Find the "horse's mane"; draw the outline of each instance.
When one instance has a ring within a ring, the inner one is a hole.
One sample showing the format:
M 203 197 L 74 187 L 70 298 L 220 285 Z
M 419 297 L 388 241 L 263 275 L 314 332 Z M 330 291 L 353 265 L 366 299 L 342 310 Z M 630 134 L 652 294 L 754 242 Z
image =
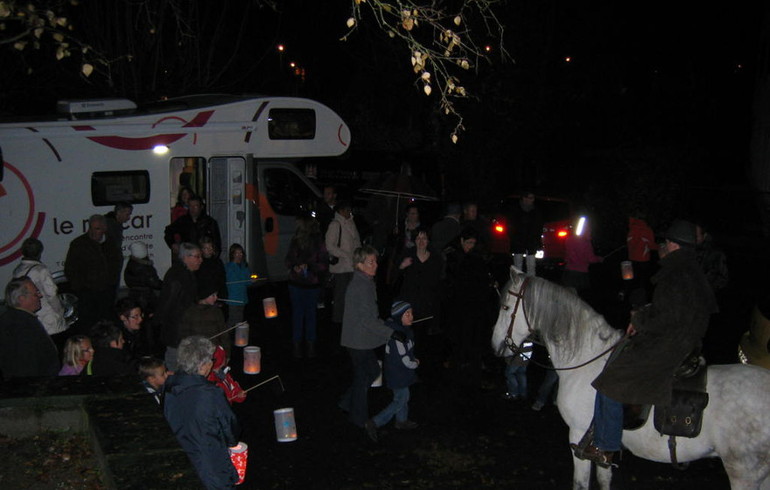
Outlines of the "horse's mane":
M 581 352 L 602 347 L 610 340 L 614 340 L 620 335 L 618 331 L 609 326 L 605 319 L 571 290 L 541 278 L 530 276 L 524 294 L 524 311 L 532 329 L 538 332 L 543 342 L 547 345 L 558 346 L 559 351 L 563 353 L 565 361 Z M 514 275 L 507 287 L 520 290 L 526 276 Z

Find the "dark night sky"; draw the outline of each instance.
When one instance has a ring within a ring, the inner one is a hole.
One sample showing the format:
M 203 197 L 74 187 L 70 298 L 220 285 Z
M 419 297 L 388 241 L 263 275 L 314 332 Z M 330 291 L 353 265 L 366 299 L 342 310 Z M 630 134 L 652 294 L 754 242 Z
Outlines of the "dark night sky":
M 476 194 L 491 182 L 512 181 L 538 184 L 606 173 L 607 162 L 594 156 L 620 152 L 627 161 L 627 152 L 674 147 L 711 180 L 709 167 L 728 161 L 732 170 L 746 165 L 751 119 L 751 106 L 762 16 L 761 7 L 750 1 L 715 4 L 655 1 L 632 5 L 610 1 L 588 2 L 512 0 L 500 5 L 496 13 L 505 25 L 505 45 L 514 62 L 503 62 L 493 53 L 490 64 L 483 63 L 466 85 L 480 100 L 461 104 L 467 129 L 456 147 L 448 141 L 453 122 L 435 114 L 434 102 L 415 87 L 407 50 L 376 29 L 370 19 L 346 42 L 340 42 L 350 10 L 349 1 L 317 2 L 286 0 L 279 2 L 281 12 L 255 8 L 248 13 L 239 49 L 227 75 L 207 85 L 197 86 L 184 73 L 186 58 L 170 49 L 161 65 L 168 67 L 154 92 L 143 78 L 130 90 L 91 79 L 86 83 L 67 71 L 67 63 L 35 69 L 31 76 L 16 68 L 16 53 L 3 52 L 5 71 L 0 109 L 14 113 L 51 106 L 58 97 L 126 96 L 137 99 L 197 92 L 296 94 L 319 99 L 337 110 L 351 124 L 355 152 L 394 153 L 393 162 L 412 154 L 413 166 L 448 167 L 450 176 L 464 185 L 449 191 Z M 116 32 L 98 33 L 98 26 L 120 18 L 114 11 L 129 4 L 120 0 L 104 0 L 115 5 L 84 3 L 74 21 L 100 35 L 119 37 Z M 231 9 L 221 44 L 213 45 L 216 60 L 224 60 L 234 50 L 241 13 L 236 6 Z M 292 75 L 286 64 L 294 60 L 307 70 L 304 82 Z M 468 176 L 456 169 L 471 163 L 477 171 Z M 141 65 L 144 50 L 137 48 L 133 67 Z M 670 161 L 669 150 L 654 150 L 662 161 Z M 275 45 L 285 43 L 287 51 L 279 57 Z M 202 33 L 202 47 L 209 42 Z

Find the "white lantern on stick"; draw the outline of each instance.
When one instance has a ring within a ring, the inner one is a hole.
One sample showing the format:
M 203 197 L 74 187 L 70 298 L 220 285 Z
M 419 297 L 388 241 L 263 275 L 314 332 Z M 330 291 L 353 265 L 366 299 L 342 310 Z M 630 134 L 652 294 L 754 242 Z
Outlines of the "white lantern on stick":
M 244 322 L 236 326 L 235 333 L 235 345 L 239 347 L 244 347 L 248 345 L 249 337 L 249 323 Z
M 277 442 L 289 442 L 297 440 L 297 431 L 294 416 L 294 412 L 293 408 L 281 408 L 283 409 L 274 410 L 274 416 Z
M 621 268 L 622 278 L 625 280 L 632 280 L 634 277 L 633 265 L 631 261 L 621 261 Z
M 259 347 L 255 346 L 249 346 L 244 348 L 243 359 L 243 370 L 244 374 L 259 374 L 261 371 L 261 352 Z
M 278 315 L 277 305 L 274 297 L 263 298 L 263 307 L 265 318 L 276 318 Z

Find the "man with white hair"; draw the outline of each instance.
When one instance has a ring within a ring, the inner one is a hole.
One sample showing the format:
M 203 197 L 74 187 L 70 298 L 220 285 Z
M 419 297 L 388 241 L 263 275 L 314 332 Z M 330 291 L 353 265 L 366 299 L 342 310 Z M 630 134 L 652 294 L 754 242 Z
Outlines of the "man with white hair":
M 5 301 L 9 308 L 0 317 L 0 369 L 4 378 L 39 376 L 56 376 L 60 368 L 57 349 L 35 314 L 41 307 L 41 294 L 33 282 L 27 276 L 10 280 L 5 290 Z
M 214 344 L 203 336 L 196 335 L 184 338 L 179 344 L 178 350 L 177 367 L 174 374 L 168 377 L 164 386 L 165 392 L 164 414 L 172 431 L 190 459 L 206 489 L 218 489 L 233 488 L 239 478 L 230 458 L 228 448 L 236 445 L 238 429 L 236 419 L 221 389 L 206 379 L 213 366 Z

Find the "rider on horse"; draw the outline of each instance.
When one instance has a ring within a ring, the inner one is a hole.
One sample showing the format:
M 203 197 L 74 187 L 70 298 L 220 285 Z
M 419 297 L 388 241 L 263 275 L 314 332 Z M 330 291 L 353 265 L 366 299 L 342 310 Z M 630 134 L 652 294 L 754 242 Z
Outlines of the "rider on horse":
M 660 270 L 651 278 L 655 287 L 652 303 L 642 308 L 633 315 L 627 330 L 628 340 L 617 348 L 620 352 L 613 355 L 601 374 L 592 383 L 597 390 L 594 409 L 594 442 L 575 454 L 579 457 L 593 461 L 605 467 L 611 465 L 613 453 L 620 450 L 623 427 L 623 404 L 646 405 L 670 405 L 674 372 L 692 351 L 699 351 L 711 314 L 717 312 L 716 300 L 705 276 L 697 263 L 695 254 L 696 236 L 695 224 L 678 219 L 667 229 L 665 246 L 666 254 L 660 259 Z

